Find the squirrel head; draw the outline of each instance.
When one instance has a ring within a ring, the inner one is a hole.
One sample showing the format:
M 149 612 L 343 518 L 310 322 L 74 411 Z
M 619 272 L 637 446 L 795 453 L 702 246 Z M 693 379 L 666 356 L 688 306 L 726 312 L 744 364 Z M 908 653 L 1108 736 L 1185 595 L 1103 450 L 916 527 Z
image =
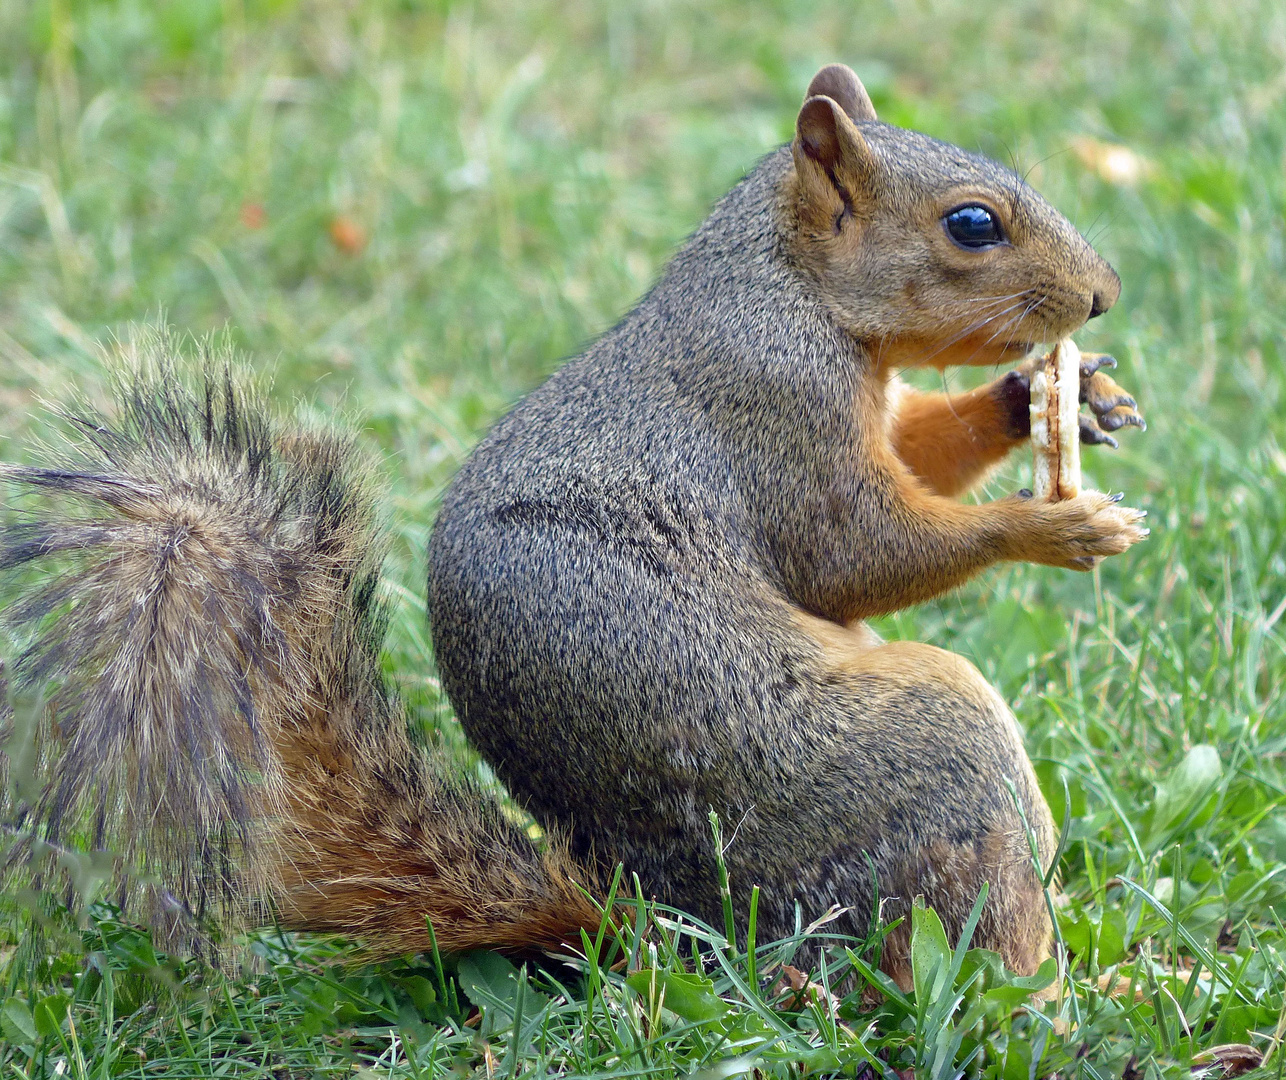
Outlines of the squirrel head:
M 1019 358 L 1035 344 L 1059 340 L 1111 307 L 1121 291 L 1118 275 L 1068 221 L 1012 171 L 988 159 L 920 134 L 879 122 L 865 89 L 850 69 L 836 63 L 815 75 L 799 114 L 792 149 L 794 167 L 783 185 L 783 225 L 792 259 L 814 279 L 835 317 L 883 366 L 990 364 Z

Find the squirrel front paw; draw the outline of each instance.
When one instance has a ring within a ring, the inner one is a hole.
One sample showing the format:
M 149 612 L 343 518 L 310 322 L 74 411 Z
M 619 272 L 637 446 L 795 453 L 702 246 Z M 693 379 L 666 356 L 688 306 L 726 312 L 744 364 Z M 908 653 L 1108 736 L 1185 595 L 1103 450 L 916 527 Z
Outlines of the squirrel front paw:
M 1106 354 L 1083 353 L 1080 371 L 1080 403 L 1089 405 L 1092 415 L 1080 416 L 1080 439 L 1083 444 L 1118 446 L 1117 440 L 1110 433 L 1126 426 L 1134 426 L 1146 431 L 1146 422 L 1138 411 L 1136 400 L 1105 372 L 1117 366 L 1116 358 Z M 1003 417 L 1007 434 L 1016 442 L 1030 437 L 1030 378 L 1042 358 L 1033 357 L 994 382 L 996 398 Z
M 1080 369 L 1080 402 L 1089 405 L 1094 417 L 1080 416 L 1080 437 L 1082 444 L 1106 444 L 1116 449 L 1118 443 L 1108 432 L 1115 431 L 1127 425 L 1146 430 L 1146 422 L 1138 411 L 1136 400 L 1105 373 L 1105 369 L 1114 369 L 1117 365 L 1115 358 L 1106 354 L 1083 354 Z
M 1119 505 L 1122 496 L 1085 490 L 1074 498 L 1056 502 L 1035 502 L 1028 492 L 1014 498 L 1023 522 L 1011 540 L 1016 543 L 1012 559 L 1082 571 L 1091 570 L 1102 557 L 1121 553 L 1148 536 L 1150 531 L 1142 526 L 1146 511 Z

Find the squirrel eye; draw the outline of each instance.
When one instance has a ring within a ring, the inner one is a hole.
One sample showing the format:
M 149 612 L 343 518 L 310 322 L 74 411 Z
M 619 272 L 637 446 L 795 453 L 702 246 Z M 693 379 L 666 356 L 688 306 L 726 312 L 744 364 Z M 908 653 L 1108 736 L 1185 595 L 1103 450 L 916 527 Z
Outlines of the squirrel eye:
M 1005 238 L 994 213 L 982 205 L 968 205 L 958 208 L 945 215 L 943 221 L 948 234 L 957 244 L 970 249 L 978 249 L 990 247 L 1004 242 Z

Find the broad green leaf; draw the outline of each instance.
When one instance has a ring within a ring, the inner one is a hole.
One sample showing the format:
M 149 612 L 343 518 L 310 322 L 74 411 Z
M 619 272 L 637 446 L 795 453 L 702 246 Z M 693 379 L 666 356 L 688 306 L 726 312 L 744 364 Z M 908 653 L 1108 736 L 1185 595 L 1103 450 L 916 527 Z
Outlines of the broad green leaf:
M 427 978 L 418 975 L 407 978 L 404 983 L 408 995 L 422 1016 L 430 1012 L 437 1001 L 437 995 L 434 988 Z
M 648 1001 L 654 993 L 658 996 L 664 991 L 663 1005 L 682 1019 L 698 1023 L 717 1020 L 727 1013 L 728 1005 L 715 994 L 713 981 L 693 974 L 647 969 L 628 976 L 625 983 Z
M 1057 962 L 1051 957 L 1045 960 L 1033 976 L 1018 976 L 1007 972 L 1003 972 L 1004 983 L 993 987 L 984 994 L 984 999 L 990 1004 L 998 1004 L 1008 1008 L 1014 1008 L 1029 1000 L 1033 994 L 1044 989 L 1053 983 L 1057 973 Z
M 1092 934 L 1091 921 L 1087 915 L 1083 914 L 1079 917 L 1074 919 L 1066 916 L 1060 916 L 1059 925 L 1064 942 L 1071 953 L 1079 957 L 1083 957 L 1088 953 L 1091 946 Z
M 823 1047 L 800 1055 L 795 1059 L 805 1072 L 834 1073 L 841 1069 L 845 1060 L 830 1047 Z M 866 1060 L 866 1055 L 862 1054 L 855 1060 Z
M 1153 836 L 1179 822 L 1193 810 L 1201 800 L 1205 799 L 1222 775 L 1223 769 L 1216 747 L 1205 744 L 1192 746 L 1181 763 L 1157 787 L 1157 795 L 1154 807 L 1152 829 Z
M 1001 1080 L 1029 1080 L 1031 1073 L 1031 1066 L 1032 1050 L 1030 1041 L 1025 1039 L 1011 1039 L 1006 1049 L 1000 1073 Z
M 751 1012 L 740 1014 L 730 1019 L 724 1026 L 727 1046 L 738 1048 L 759 1046 L 777 1039 L 777 1031 L 757 1014 Z
M 1250 892 L 1264 876 L 1262 872 L 1255 870 L 1244 870 L 1234 876 L 1226 887 L 1226 895 L 1231 900 L 1239 900 Z
M 1116 908 L 1111 908 L 1103 911 L 1098 937 L 1098 963 L 1101 969 L 1118 963 L 1124 958 L 1128 944 L 1127 937 L 1127 920 L 1124 912 Z
M 917 898 L 912 910 L 911 962 L 917 1007 L 922 1010 L 943 988 L 940 984 L 944 981 L 948 968 L 952 951 L 940 918 L 933 909 L 926 906 L 921 898 Z
M 39 1034 L 35 1021 L 27 1004 L 21 998 L 13 997 L 6 1001 L 0 1011 L 0 1025 L 3 1029 L 7 1038 L 14 1043 L 33 1044 L 39 1040 Z
M 54 994 L 41 999 L 31 1011 L 38 1033 L 42 1036 L 48 1038 L 56 1037 L 66 1020 L 71 1002 L 70 997 L 62 994 Z
M 477 951 L 460 958 L 457 969 L 460 984 L 471 1001 L 476 1005 L 493 1005 L 492 1001 L 475 991 L 480 991 L 503 1003 L 512 1003 L 516 987 L 517 968 L 501 955 L 493 952 Z
M 460 984 L 471 1001 L 482 1009 L 484 1018 L 481 1034 L 488 1035 L 509 1028 L 513 1023 L 519 977 L 525 978 L 508 960 L 496 953 L 478 951 L 465 955 L 459 960 L 457 971 Z M 523 1027 L 553 1002 L 549 997 L 533 988 L 528 980 L 523 989 Z

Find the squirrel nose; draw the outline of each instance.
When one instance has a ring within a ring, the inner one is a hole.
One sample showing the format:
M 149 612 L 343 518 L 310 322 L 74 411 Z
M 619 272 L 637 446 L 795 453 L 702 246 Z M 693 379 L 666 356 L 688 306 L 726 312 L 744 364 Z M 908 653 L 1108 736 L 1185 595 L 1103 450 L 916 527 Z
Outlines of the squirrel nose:
M 1104 273 L 1098 276 L 1097 287 L 1092 290 L 1091 306 L 1088 318 L 1092 319 L 1103 314 L 1113 306 L 1118 298 L 1121 290 L 1120 279 L 1110 266 L 1100 260 Z

